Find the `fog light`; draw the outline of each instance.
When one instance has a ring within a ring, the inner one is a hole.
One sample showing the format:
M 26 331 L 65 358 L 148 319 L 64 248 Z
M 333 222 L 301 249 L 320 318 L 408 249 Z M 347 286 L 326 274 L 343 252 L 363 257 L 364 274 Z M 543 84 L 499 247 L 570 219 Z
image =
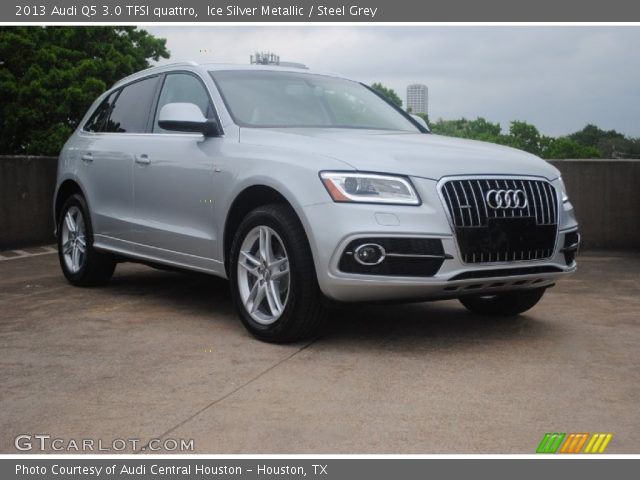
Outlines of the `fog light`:
M 363 244 L 357 247 L 354 251 L 354 257 L 359 264 L 366 265 L 377 265 L 384 261 L 386 253 L 383 247 L 377 244 L 367 243 L 369 244 Z

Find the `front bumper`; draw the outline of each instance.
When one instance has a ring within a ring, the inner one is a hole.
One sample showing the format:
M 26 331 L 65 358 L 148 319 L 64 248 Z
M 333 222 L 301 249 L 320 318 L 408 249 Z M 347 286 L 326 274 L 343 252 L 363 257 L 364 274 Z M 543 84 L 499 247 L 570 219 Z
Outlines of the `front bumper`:
M 568 241 L 574 237 L 577 227 L 571 204 L 561 204 L 556 245 L 550 258 L 530 261 L 508 261 L 477 264 L 466 264 L 462 262 L 457 243 L 443 206 L 437 192 L 436 181 L 411 178 L 423 201 L 421 206 L 406 206 L 322 203 L 306 207 L 304 221 L 312 248 L 319 285 L 323 293 L 331 299 L 344 302 L 436 299 L 456 298 L 464 295 L 496 293 L 515 290 L 548 287 L 560 278 L 576 271 L 576 264 L 572 257 L 568 263 L 565 248 L 565 235 Z M 340 259 L 348 245 L 354 240 L 368 237 L 438 239 L 442 244 L 445 259 L 435 275 L 427 277 L 393 276 L 346 273 L 339 268 Z

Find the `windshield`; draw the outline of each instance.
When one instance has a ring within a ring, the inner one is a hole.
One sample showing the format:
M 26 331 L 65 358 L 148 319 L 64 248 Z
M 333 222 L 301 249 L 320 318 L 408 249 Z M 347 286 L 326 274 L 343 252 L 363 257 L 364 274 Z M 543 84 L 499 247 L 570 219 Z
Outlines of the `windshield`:
M 257 127 L 297 127 L 377 129 L 405 131 L 414 133 L 419 131 L 412 122 L 372 91 L 357 82 L 327 76 L 292 72 L 235 70 L 231 71 L 214 71 L 210 72 L 234 121 L 240 126 Z

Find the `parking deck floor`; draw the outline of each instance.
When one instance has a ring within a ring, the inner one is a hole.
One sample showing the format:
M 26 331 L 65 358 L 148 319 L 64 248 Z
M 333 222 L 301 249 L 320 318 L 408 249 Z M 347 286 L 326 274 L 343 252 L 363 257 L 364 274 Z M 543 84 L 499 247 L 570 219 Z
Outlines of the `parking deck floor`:
M 114 439 L 138 439 L 143 446 L 151 439 L 193 439 L 195 453 L 533 453 L 545 432 L 613 432 L 607 453 L 640 453 L 640 253 L 592 252 L 580 255 L 579 273 L 548 291 L 542 302 L 527 314 L 514 319 L 489 319 L 471 315 L 456 301 L 388 306 L 354 306 L 336 312 L 324 334 L 312 341 L 290 345 L 269 345 L 251 338 L 234 314 L 226 281 L 159 271 L 135 264 L 120 264 L 109 287 L 82 290 L 68 285 L 59 271 L 56 255 L 40 249 L 38 255 L 19 255 L 0 263 L 0 453 L 17 453 L 13 440 L 19 435 L 47 434 L 65 441 L 92 439 L 112 448 Z

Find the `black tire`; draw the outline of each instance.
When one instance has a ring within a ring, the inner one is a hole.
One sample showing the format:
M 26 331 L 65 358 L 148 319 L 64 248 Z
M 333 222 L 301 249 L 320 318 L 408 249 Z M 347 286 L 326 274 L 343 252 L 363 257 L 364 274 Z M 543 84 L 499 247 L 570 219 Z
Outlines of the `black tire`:
M 475 296 L 461 297 L 459 300 L 467 309 L 475 313 L 488 316 L 514 316 L 522 313 L 530 309 L 538 303 L 544 294 L 546 289 L 524 290 L 487 296 Z
M 289 206 L 281 204 L 272 204 L 259 207 L 248 214 L 241 223 L 234 237 L 231 248 L 229 269 L 232 297 L 237 311 L 244 325 L 251 334 L 262 341 L 273 343 L 283 343 L 301 340 L 312 336 L 318 332 L 326 317 L 326 310 L 322 293 L 319 288 L 311 251 L 305 232 L 296 214 Z M 242 245 L 246 238 L 255 228 L 265 226 L 273 230 L 280 238 L 287 254 L 289 271 L 289 285 L 288 296 L 281 314 L 273 323 L 266 325 L 257 322 L 248 311 L 242 300 L 238 277 L 238 263 Z
M 61 268 L 66 279 L 73 285 L 83 287 L 103 285 L 109 282 L 112 276 L 116 266 L 116 261 L 113 256 L 96 251 L 93 247 L 93 233 L 90 215 L 84 198 L 78 194 L 74 194 L 67 199 L 63 205 L 57 223 L 57 233 L 58 255 Z M 84 229 L 85 249 L 84 258 L 80 267 L 76 272 L 72 271 L 67 264 L 65 258 L 63 242 L 63 222 L 68 211 L 74 207 L 80 211 L 84 225 Z

